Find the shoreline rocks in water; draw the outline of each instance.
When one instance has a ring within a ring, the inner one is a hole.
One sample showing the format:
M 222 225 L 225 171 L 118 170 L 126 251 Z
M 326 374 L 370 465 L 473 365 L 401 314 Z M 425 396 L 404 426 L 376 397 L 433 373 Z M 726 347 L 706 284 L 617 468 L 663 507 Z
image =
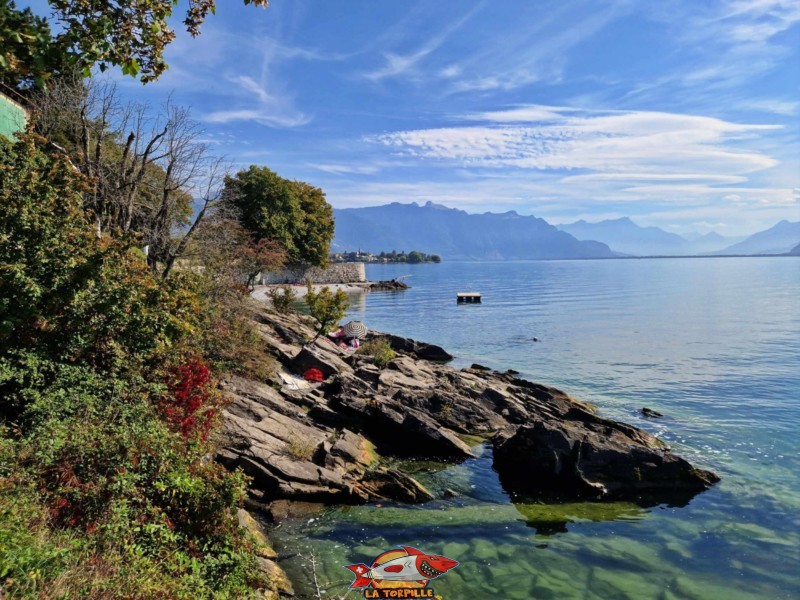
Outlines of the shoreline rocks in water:
M 402 291 L 410 288 L 411 287 L 407 284 L 399 280 L 394 279 L 390 280 L 385 280 L 381 281 L 367 282 L 364 284 L 364 288 L 371 291 Z
M 371 333 L 370 337 L 384 337 L 398 355 L 381 369 L 368 356 L 343 350 L 323 337 L 302 347 L 304 341 L 314 338 L 314 323 L 301 315 L 280 315 L 261 311 L 257 316 L 257 331 L 279 364 L 275 387 L 235 376 L 220 383 L 231 402 L 224 412 L 223 439 L 217 459 L 229 468 L 241 467 L 251 478 L 251 504 L 264 507 L 277 499 L 332 503 L 356 503 L 384 501 L 425 502 L 433 496 L 410 475 L 381 465 L 380 455 L 432 458 L 445 461 L 463 461 L 474 455 L 466 440 L 493 440 L 495 467 L 505 488 L 512 493 L 560 499 L 630 500 L 644 504 L 683 502 L 719 481 L 715 474 L 696 468 L 674 454 L 655 437 L 634 427 L 597 416 L 589 406 L 558 390 L 518 378 L 513 372 L 498 373 L 477 365 L 459 370 L 444 364 L 453 357 L 440 347 L 389 334 Z M 297 377 L 313 365 L 327 376 L 322 384 L 310 384 Z

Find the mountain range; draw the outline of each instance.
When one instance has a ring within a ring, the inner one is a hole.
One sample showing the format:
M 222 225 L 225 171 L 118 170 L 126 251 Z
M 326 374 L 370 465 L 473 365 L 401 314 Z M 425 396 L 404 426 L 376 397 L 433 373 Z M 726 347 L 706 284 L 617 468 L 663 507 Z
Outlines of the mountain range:
M 590 223 L 582 220 L 569 224 L 556 225 L 558 228 L 571 234 L 580 240 L 595 240 L 604 242 L 617 252 L 633 256 L 643 256 L 666 255 L 670 256 L 695 255 L 715 253 L 743 240 L 743 237 L 726 237 L 712 231 L 704 235 L 698 234 L 683 236 L 668 232 L 657 227 L 641 227 L 627 217 L 617 219 Z
M 778 254 L 793 253 L 795 248 L 800 242 L 800 222 L 790 222 L 786 220 L 782 220 L 771 228 L 754 234 L 740 242 L 725 248 L 722 252 L 726 254 Z
M 435 253 L 452 260 L 490 260 L 560 258 L 607 258 L 617 256 L 658 256 L 796 253 L 800 238 L 800 222 L 781 221 L 771 228 L 744 238 L 725 237 L 715 232 L 682 236 L 654 227 L 641 227 L 627 217 L 591 223 L 584 221 L 554 226 L 539 217 L 519 215 L 515 212 L 473 214 L 429 202 L 423 205 L 395 203 L 380 206 L 334 210 L 336 228 L 331 250 L 340 252 L 358 250 L 375 252 L 397 250 L 417 250 L 427 253 Z
M 428 202 L 424 205 L 394 203 L 382 206 L 334 210 L 336 226 L 332 251 L 360 250 L 365 251 L 418 250 L 425 253 L 435 253 L 452 260 L 493 260 L 571 258 L 604 258 L 616 256 L 607 245 L 596 241 L 580 241 L 568 233 L 559 230 L 542 219 L 532 216 L 522 216 L 513 211 L 500 214 L 493 213 L 473 214 Z

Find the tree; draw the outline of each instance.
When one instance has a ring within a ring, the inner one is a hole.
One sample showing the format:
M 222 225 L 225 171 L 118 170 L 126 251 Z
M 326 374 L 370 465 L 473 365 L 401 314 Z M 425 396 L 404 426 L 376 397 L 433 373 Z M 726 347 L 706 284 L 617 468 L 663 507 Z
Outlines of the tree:
M 192 288 L 190 275 L 165 281 L 151 274 L 132 236 L 97 236 L 83 210 L 84 179 L 68 161 L 35 135 L 22 135 L 16 144 L 0 139 L 0 450 L 3 490 L 0 496 L 0 562 L 4 562 L 3 589 L 12 597 L 29 597 L 32 590 L 58 590 L 63 597 L 116 596 L 119 590 L 156 590 L 165 597 L 246 597 L 260 584 L 250 547 L 234 517 L 244 494 L 245 479 L 210 461 L 209 435 L 220 412 L 222 396 L 216 389 L 208 363 L 200 354 L 204 339 L 212 330 L 202 316 L 208 308 Z M 142 577 L 122 575 L 118 565 Z M 18 535 L 22 528 L 30 528 L 30 535 Z
M 319 338 L 322 333 L 328 330 L 332 324 L 343 318 L 349 305 L 349 300 L 346 293 L 341 290 L 337 290 L 335 294 L 326 286 L 321 288 L 318 292 L 314 292 L 313 285 L 310 279 L 307 283 L 307 292 L 305 297 L 305 301 L 309 309 L 310 315 L 318 321 L 320 326 L 312 342 Z
M 303 182 L 292 181 L 279 176 L 268 168 L 252 165 L 248 170 L 237 173 L 235 177 L 226 177 L 224 196 L 227 203 L 237 211 L 242 225 L 260 239 L 264 238 L 276 241 L 286 250 L 289 261 L 323 267 L 327 265 L 327 260 L 334 229 L 332 209 L 325 199 L 324 193 L 320 189 Z
M 330 250 L 330 244 L 333 237 L 335 228 L 332 207 L 326 200 L 324 192 L 320 189 L 303 182 L 294 182 L 298 193 L 301 214 L 304 221 L 302 231 L 298 230 L 294 242 L 300 253 L 300 260 L 321 267 L 326 266 Z
M 14 1 L 0 0 L 0 82 L 12 88 L 23 90 L 35 87 L 41 88 L 52 75 L 62 70 L 66 65 L 65 49 L 53 39 L 50 28 L 46 20 L 33 14 L 29 8 L 17 10 Z
M 407 258 L 407 262 L 414 264 L 421 263 L 425 261 L 425 256 L 421 253 L 415 250 L 413 250 L 408 254 Z
M 247 286 L 252 292 L 257 276 L 264 271 L 271 271 L 276 270 L 282 267 L 285 261 L 285 251 L 273 240 L 262 239 L 248 245 L 244 249 L 241 263 Z
M 440 263 L 441 261 L 441 257 L 437 254 L 431 254 L 429 258 L 431 262 L 436 263 Z
M 38 132 L 64 146 L 77 168 L 91 184 L 84 195 L 84 208 L 94 221 L 98 235 L 104 232 L 126 235 L 135 232 L 148 249 L 148 263 L 153 271 L 160 271 L 164 278 L 168 277 L 177 259 L 181 257 L 200 223 L 215 207 L 219 198 L 226 167 L 222 160 L 211 155 L 208 146 L 200 141 L 204 131 L 190 117 L 188 110 L 168 101 L 159 111 L 146 104 L 120 102 L 114 83 L 95 79 L 85 81 L 76 74 L 59 78 L 33 98 L 38 114 L 36 126 Z
M 17 11 L 13 3 L 3 0 L 3 6 L 0 10 L 0 54 L 6 61 L 0 60 L 0 73 L 15 86 L 30 80 L 41 84 L 61 61 L 78 66 L 88 77 L 93 66 L 98 64 L 103 71 L 110 65 L 120 66 L 124 74 L 140 78 L 144 83 L 157 79 L 167 67 L 163 57 L 164 50 L 176 37 L 168 23 L 177 2 L 173 0 L 113 0 L 102 2 L 87 0 L 48 0 L 61 32 L 53 37 L 44 20 L 34 16 L 28 11 Z M 193 36 L 199 35 L 201 26 L 208 14 L 215 12 L 215 0 L 189 0 L 184 22 L 188 32 Z M 252 4 L 264 7 L 268 5 L 267 0 L 242 0 L 247 5 Z

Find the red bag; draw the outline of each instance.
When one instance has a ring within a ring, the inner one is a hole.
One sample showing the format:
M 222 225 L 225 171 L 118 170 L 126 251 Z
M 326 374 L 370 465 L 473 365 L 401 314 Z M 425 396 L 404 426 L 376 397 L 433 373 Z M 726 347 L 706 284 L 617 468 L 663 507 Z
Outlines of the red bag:
M 319 369 L 311 368 L 306 371 L 303 376 L 305 380 L 309 381 L 322 382 L 324 379 L 323 373 Z

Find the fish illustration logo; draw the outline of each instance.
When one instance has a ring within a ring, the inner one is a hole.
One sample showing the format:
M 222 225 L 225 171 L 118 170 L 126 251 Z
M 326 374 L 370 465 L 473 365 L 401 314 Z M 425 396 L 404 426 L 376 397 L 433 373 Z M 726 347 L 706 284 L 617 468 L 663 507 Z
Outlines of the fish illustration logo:
M 350 588 L 366 588 L 364 594 L 366 598 L 398 597 L 419 598 L 433 597 L 432 590 L 428 589 L 431 594 L 409 595 L 398 596 L 394 592 L 390 595 L 381 595 L 377 590 L 386 589 L 396 590 L 400 588 L 412 589 L 426 588 L 430 580 L 440 577 L 458 565 L 457 561 L 440 555 L 428 554 L 410 546 L 400 546 L 399 548 L 382 553 L 374 559 L 370 566 L 361 563 L 344 566 L 356 576 Z

